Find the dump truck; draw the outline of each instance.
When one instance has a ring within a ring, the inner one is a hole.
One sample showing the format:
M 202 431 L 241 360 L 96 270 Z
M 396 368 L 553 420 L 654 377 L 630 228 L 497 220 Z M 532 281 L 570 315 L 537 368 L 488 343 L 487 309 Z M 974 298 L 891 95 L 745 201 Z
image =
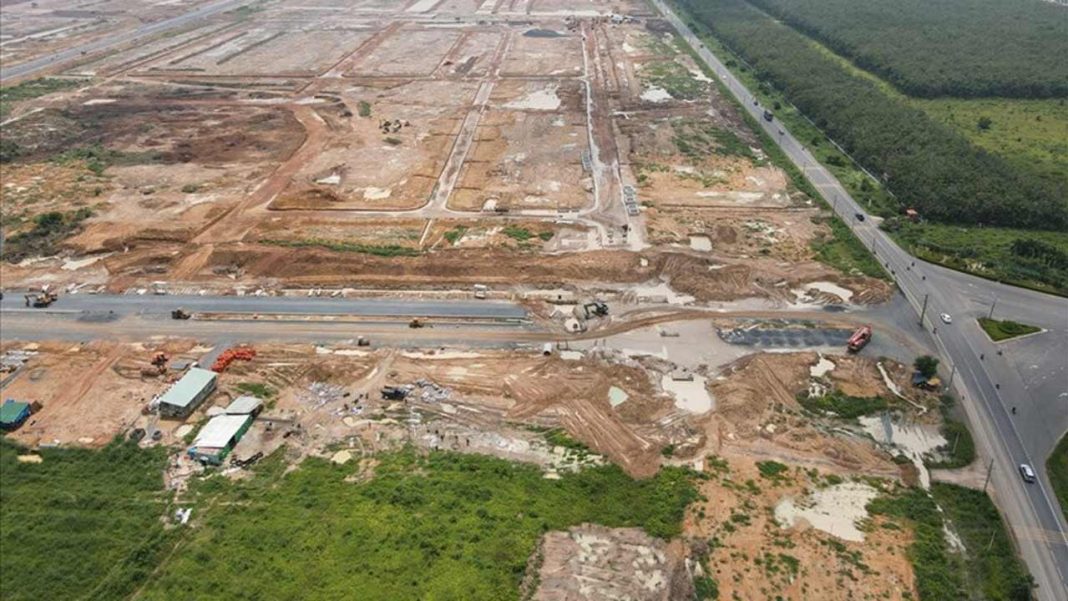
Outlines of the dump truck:
M 847 343 L 847 347 L 850 352 L 859 352 L 872 338 L 873 331 L 870 325 L 864 325 L 856 330 L 851 336 Z

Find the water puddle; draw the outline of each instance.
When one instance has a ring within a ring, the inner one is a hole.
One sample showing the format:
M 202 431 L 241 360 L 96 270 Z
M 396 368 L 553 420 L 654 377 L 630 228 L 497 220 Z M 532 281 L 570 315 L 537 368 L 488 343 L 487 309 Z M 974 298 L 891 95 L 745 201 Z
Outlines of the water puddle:
M 817 490 L 799 502 L 790 497 L 783 499 L 775 508 L 775 520 L 784 528 L 792 527 L 802 520 L 817 529 L 843 540 L 863 543 L 864 535 L 856 523 L 868 516 L 866 505 L 878 496 L 878 491 L 869 485 L 856 482 L 848 482 Z
M 923 456 L 948 443 L 937 427 L 932 425 L 900 422 L 893 419 L 887 414 L 880 416 L 868 416 L 857 418 L 863 429 L 879 443 L 893 447 L 910 459 L 917 469 L 921 486 L 927 490 L 930 486 L 930 476 L 923 462 Z
M 694 375 L 691 380 L 677 380 L 668 374 L 662 377 L 661 384 L 664 390 L 672 394 L 675 398 L 675 407 L 694 413 L 703 413 L 712 409 L 713 399 L 705 387 L 706 378 Z
M 712 242 L 708 236 L 693 235 L 689 237 L 689 244 L 691 249 L 699 251 L 707 252 L 712 250 Z
M 616 407 L 626 401 L 630 396 L 623 390 L 614 386 L 609 389 L 609 401 L 612 407 Z

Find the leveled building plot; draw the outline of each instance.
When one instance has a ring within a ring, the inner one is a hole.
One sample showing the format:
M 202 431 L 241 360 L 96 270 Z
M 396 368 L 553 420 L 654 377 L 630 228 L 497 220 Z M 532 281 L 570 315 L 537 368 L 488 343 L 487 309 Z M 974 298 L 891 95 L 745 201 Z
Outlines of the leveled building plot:
M 281 35 L 280 31 L 261 29 L 254 29 L 233 34 L 229 33 L 210 39 L 195 47 L 188 53 L 180 55 L 155 67 L 170 70 L 206 72 L 214 72 L 217 67 L 241 53 Z
M 574 35 L 568 35 L 560 31 L 549 29 L 530 29 L 516 36 L 502 66 L 501 74 L 505 76 L 548 76 L 561 77 L 580 76 L 583 71 L 583 62 L 580 38 Z
M 442 62 L 437 74 L 448 77 L 484 77 L 491 71 L 491 62 L 496 50 L 501 43 L 504 34 L 496 32 L 469 32 L 464 34 L 459 42 Z
M 517 210 L 522 209 L 571 210 L 580 208 L 589 203 L 592 183 L 583 171 L 582 157 L 588 148 L 585 126 L 579 115 L 572 115 L 572 122 L 563 115 L 544 112 L 513 110 L 491 110 L 484 116 L 479 128 L 476 144 L 464 165 L 459 184 L 449 201 L 449 207 L 458 210 Z
M 232 27 L 227 23 L 218 23 L 209 25 L 176 35 L 166 37 L 106 56 L 92 62 L 74 67 L 66 73 L 73 75 L 86 76 L 115 73 L 149 60 L 160 62 L 159 56 L 172 52 L 180 52 L 180 47 L 211 35 L 219 33 L 222 29 Z
M 528 10 L 531 15 L 542 15 L 588 17 L 593 17 L 613 14 L 621 9 L 620 3 L 609 0 L 589 0 L 577 3 L 570 0 L 526 0 L 528 4 Z
M 458 210 L 493 210 L 533 209 L 564 210 L 581 208 L 589 201 L 587 191 L 592 184 L 583 170 L 583 154 L 588 151 L 582 88 L 577 81 L 532 80 L 504 80 L 495 87 L 489 101 L 489 108 L 479 124 L 474 145 L 465 162 L 458 185 L 449 201 L 449 207 Z
M 314 75 L 325 71 L 371 36 L 371 30 L 317 30 L 286 33 L 231 57 L 217 65 L 215 73 L 229 75 L 264 75 L 281 74 Z
M 440 30 L 418 30 L 395 32 L 367 54 L 359 59 L 356 64 L 346 75 L 351 76 L 403 76 L 416 77 L 429 75 L 439 66 L 461 36 L 460 31 Z
M 383 210 L 414 209 L 425 204 L 443 167 L 460 123 L 467 111 L 477 84 L 442 81 L 416 81 L 390 88 L 357 87 L 347 90 L 341 95 L 354 116 L 331 122 L 334 140 L 306 164 L 283 194 L 270 205 L 273 210 L 311 209 L 330 210 Z

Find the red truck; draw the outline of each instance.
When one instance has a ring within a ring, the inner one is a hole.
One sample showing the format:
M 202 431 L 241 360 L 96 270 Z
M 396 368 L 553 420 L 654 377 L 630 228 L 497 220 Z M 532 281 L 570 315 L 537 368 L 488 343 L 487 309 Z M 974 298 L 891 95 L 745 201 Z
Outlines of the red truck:
M 849 339 L 847 343 L 847 347 L 850 352 L 858 352 L 871 340 L 873 331 L 870 325 L 864 325 L 856 330 Z

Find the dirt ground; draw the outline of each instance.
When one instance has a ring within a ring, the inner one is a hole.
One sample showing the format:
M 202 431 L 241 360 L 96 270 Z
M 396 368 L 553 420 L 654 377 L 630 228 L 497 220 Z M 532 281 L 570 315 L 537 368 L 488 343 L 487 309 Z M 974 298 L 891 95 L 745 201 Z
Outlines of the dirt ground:
M 90 285 L 118 292 L 159 280 L 221 292 L 236 284 L 271 289 L 302 285 L 401 288 L 468 287 L 473 283 L 555 287 L 566 281 L 592 289 L 600 282 L 662 281 L 698 302 L 758 296 L 791 301 L 788 291 L 814 280 L 848 287 L 855 302 L 878 302 L 889 295 L 884 283 L 835 271 L 815 261 L 810 243 L 827 233 L 820 213 L 766 158 L 755 135 L 643 4 L 592 1 L 583 3 L 533 2 L 406 4 L 346 2 L 344 12 L 309 10 L 298 2 L 276 2 L 243 16 L 217 15 L 191 28 L 70 67 L 66 76 L 79 78 L 74 87 L 12 105 L 4 136 L 19 148 L 15 160 L 2 166 L 3 217 L 12 234 L 28 230 L 43 211 L 92 212 L 53 248 L 57 257 L 0 264 L 5 287 Z M 43 2 L 33 18 L 87 19 L 102 9 L 85 6 L 76 17 Z M 19 32 L 30 16 L 23 2 L 3 9 Z M 419 256 L 390 257 L 382 247 L 419 251 Z M 620 199 L 632 193 L 638 211 L 628 216 Z M 116 16 L 137 5 L 115 1 Z M 634 16 L 614 24 L 610 13 Z M 447 24 L 423 19 L 446 14 Z
M 821 356 L 813 352 L 754 354 L 720 368 L 701 368 L 714 409 L 696 413 L 681 408 L 662 382 L 678 368 L 657 358 L 630 359 L 617 352 L 561 352 L 546 356 L 537 350 L 381 349 L 354 346 L 260 345 L 254 360 L 234 362 L 220 375 L 217 390 L 188 419 L 162 420 L 141 410 L 179 376 L 173 369 L 161 378 L 141 374 L 154 352 L 167 351 L 172 362 L 202 360 L 214 350 L 187 340 L 160 340 L 152 343 L 6 344 L 2 351 L 24 350 L 30 357 L 4 389 L 4 397 L 40 402 L 43 408 L 10 437 L 26 445 L 100 446 L 139 427 L 150 433 L 141 444 L 168 444 L 178 449 L 166 476 L 168 484 L 181 492 L 192 475 L 204 470 L 179 453 L 200 424 L 238 396 L 255 389 L 267 407 L 232 453 L 242 461 L 283 448 L 291 463 L 314 454 L 339 463 L 370 460 L 376 452 L 405 446 L 487 454 L 540 466 L 548 479 L 570 470 L 611 461 L 636 477 L 650 476 L 663 464 L 685 465 L 709 476 L 699 481 L 702 499 L 688 510 L 683 539 L 666 543 L 633 531 L 586 526 L 547 535 L 541 543 L 541 577 L 533 598 L 670 598 L 691 588 L 694 576 L 712 575 L 723 594 L 753 597 L 851 599 L 863 594 L 898 600 L 915 586 L 905 553 L 910 532 L 881 528 L 879 519 L 833 520 L 834 512 L 820 514 L 819 496 L 845 491 L 835 500 L 863 513 L 863 498 L 896 481 L 915 481 L 915 475 L 857 427 L 832 416 L 811 414 L 799 406 L 798 395 L 816 386 L 857 396 L 894 396 L 874 359 L 852 355 Z M 914 421 L 938 426 L 934 396 L 907 387 L 907 367 L 885 362 L 886 377 L 909 398 L 891 405 Z M 782 462 L 784 471 L 769 476 L 758 472 L 757 462 Z M 385 398 L 388 386 L 404 390 L 404 398 Z M 245 477 L 241 467 L 223 466 L 230 477 Z M 563 433 L 574 443 L 563 444 L 549 435 Z
M 913 572 L 906 553 L 912 535 L 908 530 L 883 528 L 883 517 L 868 518 L 861 528 L 864 539 L 859 542 L 842 539 L 804 523 L 785 528 L 776 519 L 776 508 L 784 499 L 803 498 L 814 491 L 830 487 L 835 480 L 821 470 L 789 469 L 784 476 L 773 479 L 762 477 L 753 459 L 728 455 L 716 459 L 716 466 L 710 469 L 712 476 L 700 486 L 704 500 L 691 507 L 685 526 L 686 535 L 696 540 L 694 555 L 707 557 L 704 567 L 718 584 L 720 599 L 825 599 L 829 601 L 855 599 L 888 599 L 897 600 L 918 598 Z

